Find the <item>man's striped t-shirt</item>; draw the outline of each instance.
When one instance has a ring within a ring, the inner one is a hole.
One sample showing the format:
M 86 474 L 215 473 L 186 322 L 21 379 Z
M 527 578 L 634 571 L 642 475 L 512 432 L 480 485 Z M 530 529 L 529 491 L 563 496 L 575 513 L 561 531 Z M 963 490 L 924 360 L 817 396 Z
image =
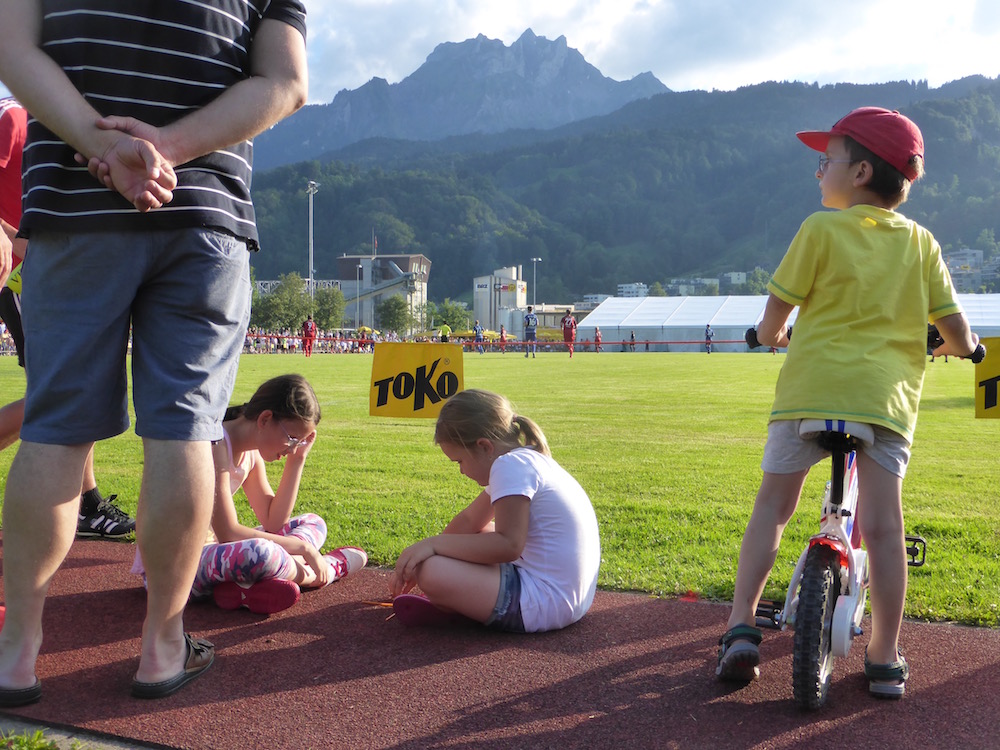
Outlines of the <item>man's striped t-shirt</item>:
M 305 6 L 298 0 L 130 0 L 43 0 L 42 48 L 62 67 L 74 85 L 101 114 L 131 116 L 160 128 L 208 104 L 232 85 L 250 76 L 250 44 L 263 19 L 286 22 L 305 35 Z M 246 140 L 176 167 L 178 185 L 169 204 L 147 213 L 139 213 L 125 198 L 104 187 L 74 160 L 74 150 L 37 121 L 30 118 L 24 157 L 24 211 L 21 230 L 42 229 L 52 231 L 121 231 L 202 226 L 218 229 L 244 239 L 255 249 L 257 245 L 255 217 L 250 195 L 253 145 Z

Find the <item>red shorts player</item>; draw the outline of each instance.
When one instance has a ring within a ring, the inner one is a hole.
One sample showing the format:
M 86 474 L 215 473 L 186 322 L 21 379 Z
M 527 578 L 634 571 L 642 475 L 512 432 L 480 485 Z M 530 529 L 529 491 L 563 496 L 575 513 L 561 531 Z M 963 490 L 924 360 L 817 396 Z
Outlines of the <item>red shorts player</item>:
M 314 342 L 317 336 L 317 327 L 310 314 L 302 325 L 302 337 L 303 351 L 306 357 L 311 356 Z
M 574 346 L 577 328 L 577 321 L 573 316 L 571 310 L 567 308 L 566 315 L 561 319 L 560 324 L 563 332 L 564 342 L 572 359 L 574 351 Z

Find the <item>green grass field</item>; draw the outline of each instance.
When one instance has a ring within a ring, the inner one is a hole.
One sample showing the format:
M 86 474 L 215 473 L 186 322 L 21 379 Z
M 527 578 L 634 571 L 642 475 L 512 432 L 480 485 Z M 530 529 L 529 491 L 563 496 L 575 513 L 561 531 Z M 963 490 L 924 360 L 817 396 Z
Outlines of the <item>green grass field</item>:
M 601 587 L 670 596 L 693 591 L 710 600 L 731 599 L 739 544 L 761 476 L 759 467 L 774 384 L 784 355 L 607 353 L 599 354 L 542 354 L 530 361 L 515 353 L 465 356 L 465 384 L 507 394 L 519 412 L 536 420 L 545 431 L 556 457 L 588 490 L 601 525 L 603 556 Z M 329 523 L 328 545 L 357 544 L 367 549 L 374 565 L 390 566 L 403 546 L 437 531 L 478 492 L 432 443 L 432 420 L 387 420 L 367 416 L 371 355 L 250 355 L 243 357 L 234 401 L 244 401 L 261 381 L 284 372 L 301 372 L 313 383 L 324 409 L 317 443 L 310 455 L 296 509 L 319 512 Z M 907 530 L 928 539 L 927 566 L 910 570 L 907 616 L 997 627 L 1000 598 L 1000 516 L 997 512 L 996 461 L 992 454 L 1000 422 L 974 419 L 972 365 L 964 360 L 929 364 L 912 462 L 903 488 Z M 788 527 L 766 595 L 782 599 L 797 556 L 818 525 L 819 505 L 830 462 L 824 462 L 811 473 L 798 511 Z M 97 473 L 103 493 L 118 493 L 122 508 L 135 512 L 142 461 L 140 440 L 132 432 L 97 445 Z M 0 400 L 7 403 L 23 394 L 24 376 L 12 356 L 0 358 Z M 0 453 L 0 478 L 5 478 L 15 450 Z M 275 487 L 282 467 L 279 461 L 269 467 Z

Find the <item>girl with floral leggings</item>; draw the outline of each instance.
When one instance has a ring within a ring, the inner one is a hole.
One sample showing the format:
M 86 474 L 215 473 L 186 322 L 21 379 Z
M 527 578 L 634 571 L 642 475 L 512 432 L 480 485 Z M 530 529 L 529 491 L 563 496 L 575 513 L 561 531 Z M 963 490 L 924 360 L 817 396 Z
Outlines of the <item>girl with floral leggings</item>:
M 343 546 L 325 554 L 320 553 L 328 532 L 324 520 L 313 512 L 292 517 L 304 464 L 317 435 L 320 408 L 312 387 L 299 375 L 283 375 L 264 382 L 246 404 L 229 408 L 223 422 L 224 439 L 212 445 L 216 471 L 215 501 L 212 518 L 213 541 L 205 545 L 192 590 L 192 598 L 212 597 L 217 605 L 226 609 L 247 608 L 254 612 L 268 614 L 287 609 L 299 600 L 301 588 L 321 587 L 363 568 L 368 560 L 363 549 Z M 252 528 L 239 522 L 234 496 L 241 488 L 260 525 Z M 284 457 L 285 464 L 277 492 L 268 483 L 265 463 Z M 137 559 L 136 572 L 141 572 L 141 561 Z

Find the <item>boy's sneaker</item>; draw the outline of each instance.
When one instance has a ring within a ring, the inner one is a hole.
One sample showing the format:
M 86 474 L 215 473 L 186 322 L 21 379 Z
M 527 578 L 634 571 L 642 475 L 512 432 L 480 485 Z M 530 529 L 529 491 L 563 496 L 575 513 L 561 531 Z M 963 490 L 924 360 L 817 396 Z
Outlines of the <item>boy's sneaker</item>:
M 289 608 L 299 601 L 301 593 L 298 585 L 292 581 L 281 579 L 265 579 L 247 586 L 231 581 L 220 583 L 212 588 L 213 601 L 222 609 L 235 610 L 244 607 L 255 613 L 262 614 L 273 614 Z
M 77 538 L 92 538 L 96 537 L 119 538 L 126 536 L 134 532 L 135 526 L 135 520 L 112 503 L 118 495 L 112 495 L 101 501 L 93 512 L 88 514 L 81 511 L 78 515 L 78 526 L 76 534 Z
M 342 579 L 364 568 L 367 563 L 367 555 L 363 549 L 349 546 L 335 549 L 324 555 L 325 559 L 329 561 L 334 574 L 330 582 Z

